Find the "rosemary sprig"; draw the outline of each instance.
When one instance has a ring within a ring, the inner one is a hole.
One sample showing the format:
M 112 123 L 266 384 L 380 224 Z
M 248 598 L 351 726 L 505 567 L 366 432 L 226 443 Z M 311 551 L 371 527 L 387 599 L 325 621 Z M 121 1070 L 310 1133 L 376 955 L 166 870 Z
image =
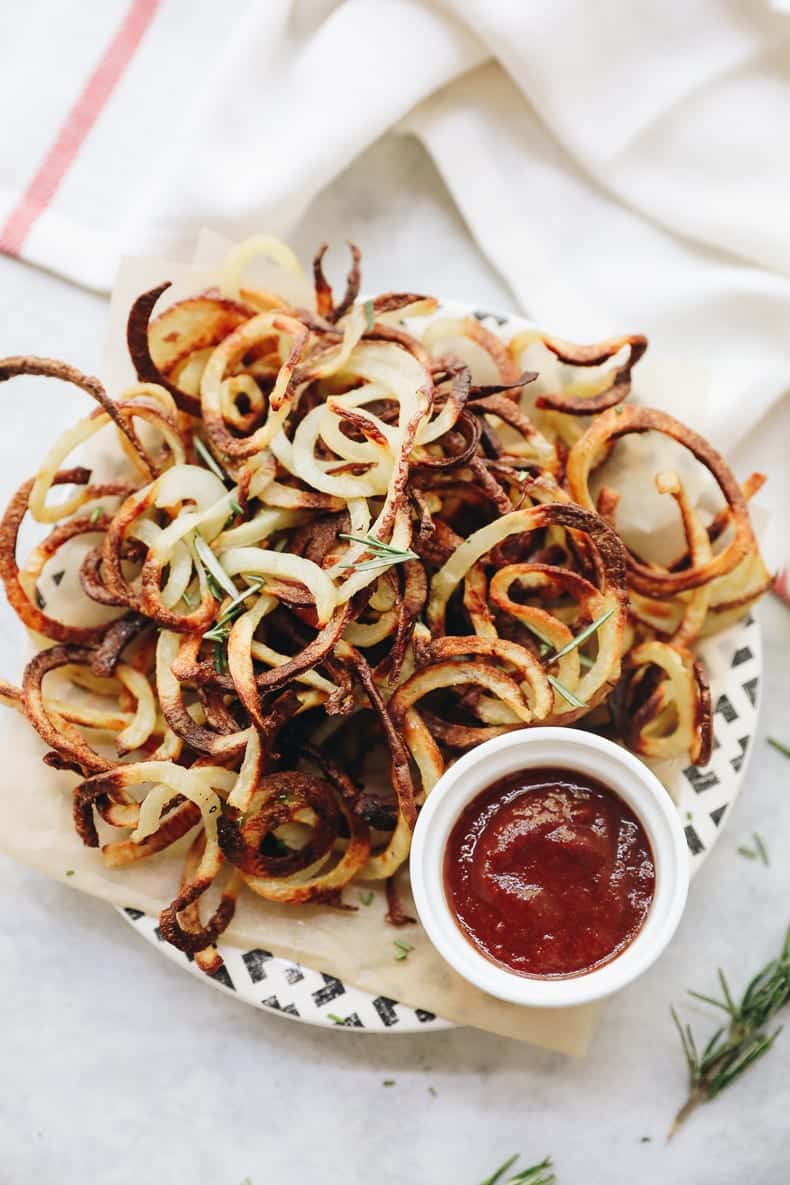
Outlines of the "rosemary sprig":
M 263 577 L 253 576 L 247 576 L 246 580 L 256 582 L 237 594 L 212 626 L 203 636 L 207 639 L 219 642 L 224 642 L 229 634 L 231 625 L 244 611 L 244 603 L 254 592 L 259 592 L 264 582 Z
M 741 845 L 736 849 L 739 854 L 749 859 L 755 860 L 759 858 L 763 865 L 769 866 L 770 862 L 766 843 L 761 835 L 757 832 L 753 833 L 754 847 L 751 848 L 746 845 Z
M 369 534 L 363 537 L 345 533 L 339 533 L 338 538 L 357 543 L 363 545 L 373 556 L 372 560 L 341 564 L 341 568 L 349 568 L 358 571 L 370 570 L 418 558 L 416 553 L 409 549 L 403 550 L 384 543 L 373 536 Z
M 101 505 L 96 505 L 90 513 L 89 520 L 91 524 L 95 524 L 100 519 L 104 512 L 104 507 Z
M 611 618 L 615 611 L 614 607 L 610 608 L 573 638 L 558 651 L 547 658 L 547 663 L 553 663 L 573 650 L 577 647 L 581 645 L 599 629 L 603 624 Z
M 786 757 L 790 758 L 790 746 L 786 745 L 774 738 L 767 738 L 768 744 Z
M 375 321 L 374 306 L 373 299 L 365 301 L 364 306 L 367 330 L 369 333 L 373 330 Z
M 578 708 L 583 708 L 587 706 L 585 702 L 578 698 L 575 694 L 553 675 L 549 674 L 547 677 L 549 684 L 572 706 Z
M 527 1167 L 504 1179 L 505 1174 L 517 1163 L 520 1155 L 516 1154 L 509 1158 L 489 1177 L 484 1180 L 480 1185 L 556 1185 L 557 1178 L 553 1171 L 551 1157 L 547 1156 L 539 1163 Z
M 197 455 L 203 462 L 206 467 L 214 473 L 223 484 L 227 484 L 229 478 L 207 447 L 199 437 L 195 437 L 193 442 L 195 451 Z
M 403 940 L 394 940 L 393 945 L 396 950 L 393 958 L 397 961 L 401 961 L 405 960 L 414 948 L 413 945 Z
M 690 996 L 725 1011 L 729 1023 L 717 1029 L 702 1051 L 698 1052 L 690 1025 L 682 1025 L 673 1007 L 671 1013 L 679 1034 L 689 1073 L 689 1096 L 676 1116 L 669 1134 L 670 1138 L 679 1126 L 698 1105 L 713 1098 L 771 1048 L 781 1031 L 781 1026 L 769 1035 L 766 1031 L 769 1022 L 790 1000 L 790 926 L 778 956 L 757 973 L 747 986 L 740 1001 L 736 1003 L 722 970 L 718 974 L 723 998 L 719 999 L 691 991 Z

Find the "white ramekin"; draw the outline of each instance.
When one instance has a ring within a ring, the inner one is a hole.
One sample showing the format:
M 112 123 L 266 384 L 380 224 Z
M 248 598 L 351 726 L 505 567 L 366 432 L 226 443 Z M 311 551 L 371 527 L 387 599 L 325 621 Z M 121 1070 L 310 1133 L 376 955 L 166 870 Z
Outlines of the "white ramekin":
M 660 955 L 677 929 L 686 901 L 689 876 L 689 857 L 683 829 L 670 795 L 650 770 L 636 757 L 612 742 L 582 730 L 553 727 L 538 727 L 504 734 L 469 751 L 445 772 L 421 809 L 413 837 L 410 864 L 413 895 L 422 925 L 439 953 L 466 980 L 491 995 L 510 1002 L 531 1006 L 556 1007 L 576 1005 L 612 994 L 643 973 Z M 639 818 L 651 843 L 656 871 L 655 895 L 642 928 L 624 952 L 600 968 L 567 977 L 545 978 L 520 975 L 486 958 L 462 932 L 446 898 L 443 868 L 446 843 L 460 812 L 474 797 L 497 780 L 524 769 L 545 767 L 573 770 L 592 776 L 619 795 Z

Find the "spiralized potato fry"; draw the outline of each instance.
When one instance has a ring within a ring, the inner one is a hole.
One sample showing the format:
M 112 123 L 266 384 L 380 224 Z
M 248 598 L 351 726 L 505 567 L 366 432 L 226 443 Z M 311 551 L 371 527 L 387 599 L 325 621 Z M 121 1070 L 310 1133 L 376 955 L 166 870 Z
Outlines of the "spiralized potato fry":
M 0 680 L 0 703 L 24 714 L 47 746 L 44 762 L 73 776 L 73 826 L 110 869 L 123 870 L 183 842 L 181 879 L 160 918 L 161 935 L 212 975 L 222 966 L 217 944 L 243 891 L 290 908 L 305 904 L 354 912 L 342 893 L 355 879 L 386 885 L 388 924 L 414 925 L 399 901 L 394 876 L 406 865 L 419 809 L 458 754 L 507 731 L 547 724 L 602 726 L 642 756 L 707 763 L 712 743 L 710 691 L 694 643 L 742 617 L 771 583 L 749 521 L 747 503 L 764 479 L 752 474 L 742 487 L 708 443 L 676 420 L 631 401 L 632 382 L 648 341 L 638 333 L 580 346 L 531 328 L 507 340 L 474 317 L 442 316 L 433 297 L 391 291 L 360 301 L 360 252 L 354 244 L 344 290 L 337 296 L 324 270 L 325 243 L 306 272 L 287 246 L 262 234 L 231 250 L 216 287 L 167 304 L 168 282 L 139 295 L 128 314 L 127 346 L 139 382 L 112 400 L 98 382 L 64 363 L 32 357 L 0 359 L 0 384 L 24 375 L 70 382 L 98 404 L 50 446 L 39 469 L 12 497 L 0 524 L 0 573 L 11 608 L 44 647 L 28 662 L 19 688 Z M 656 431 L 681 444 L 714 479 L 725 504 L 706 514 L 685 475 L 644 462 L 643 482 L 658 489 L 679 521 L 675 558 L 662 564 L 628 549 L 617 530 L 622 491 L 596 473 L 620 438 Z M 71 456 L 104 431 L 119 469 L 103 481 Z M 19 536 L 32 522 L 49 526 L 25 561 L 17 555 Z M 79 619 L 66 613 L 62 583 L 80 592 Z M 247 279 L 254 259 L 272 280 L 259 290 Z M 550 377 L 523 368 L 539 356 Z

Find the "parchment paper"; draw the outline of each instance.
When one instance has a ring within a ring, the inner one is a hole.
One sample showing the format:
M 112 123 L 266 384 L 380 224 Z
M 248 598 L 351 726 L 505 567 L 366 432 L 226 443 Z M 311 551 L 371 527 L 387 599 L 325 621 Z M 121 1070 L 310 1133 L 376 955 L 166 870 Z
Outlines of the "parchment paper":
M 501 1002 L 472 987 L 454 973 L 437 954 L 418 925 L 398 931 L 384 922 L 385 900 L 379 887 L 370 906 L 360 904 L 356 887 L 346 889 L 345 900 L 360 907 L 353 914 L 324 908 L 276 906 L 245 892 L 223 941 L 270 950 L 275 954 L 336 975 L 357 987 L 432 1011 L 448 1019 L 574 1055 L 585 1053 L 601 1009 L 596 1005 L 556 1011 L 524 1008 Z M 43 743 L 15 711 L 0 714 L 0 743 L 4 757 L 0 779 L 0 849 L 75 888 L 113 903 L 157 914 L 175 895 L 185 843 L 124 870 L 105 869 L 99 851 L 85 848 L 72 829 L 70 792 L 77 779 L 42 765 Z M 195 293 L 218 281 L 216 265 L 227 244 L 215 236 L 203 235 L 198 250 L 199 268 L 157 260 L 130 260 L 123 264 L 113 293 L 103 379 L 114 396 L 134 378 L 125 350 L 125 319 L 132 301 L 140 292 L 170 278 L 174 283 L 172 298 Z M 67 598 L 79 595 L 77 581 L 64 580 L 58 590 L 45 578 L 41 584 L 46 596 Z M 393 939 L 403 937 L 415 947 L 407 959 L 396 961 Z M 648 513 L 637 498 L 631 511 L 637 529 Z M 268 265 L 261 265 L 258 282 L 277 284 Z M 19 671 L 2 671 L 3 677 L 19 682 Z M 76 606 L 70 605 L 69 618 L 76 614 Z

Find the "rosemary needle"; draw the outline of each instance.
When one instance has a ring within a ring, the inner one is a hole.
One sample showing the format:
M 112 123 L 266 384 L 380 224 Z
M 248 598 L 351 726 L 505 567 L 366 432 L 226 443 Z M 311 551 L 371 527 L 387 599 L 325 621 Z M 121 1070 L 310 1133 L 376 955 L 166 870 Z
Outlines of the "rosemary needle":
M 569 689 L 555 677 L 550 674 L 547 676 L 549 684 L 572 706 L 578 708 L 583 708 L 587 706 L 585 702 L 580 699 Z
M 768 744 L 786 757 L 790 758 L 790 746 L 786 745 L 774 738 L 767 738 Z
M 671 1014 L 679 1034 L 689 1073 L 689 1095 L 676 1117 L 669 1134 L 670 1138 L 679 1126 L 698 1105 L 713 1098 L 771 1048 L 779 1035 L 781 1026 L 769 1034 L 766 1030 L 770 1021 L 790 1000 L 790 927 L 788 927 L 779 955 L 759 971 L 748 984 L 739 1002 L 735 1001 L 723 972 L 718 973 L 722 994 L 720 999 L 692 991 L 690 995 L 723 1011 L 728 1017 L 727 1023 L 716 1030 L 699 1054 L 690 1025 L 682 1025 L 674 1008 Z
M 492 1175 L 484 1180 L 480 1185 L 555 1185 L 557 1179 L 552 1169 L 552 1162 L 551 1157 L 546 1157 L 539 1163 L 527 1167 L 506 1178 L 505 1175 L 517 1162 L 520 1157 L 516 1154 L 507 1159 Z

